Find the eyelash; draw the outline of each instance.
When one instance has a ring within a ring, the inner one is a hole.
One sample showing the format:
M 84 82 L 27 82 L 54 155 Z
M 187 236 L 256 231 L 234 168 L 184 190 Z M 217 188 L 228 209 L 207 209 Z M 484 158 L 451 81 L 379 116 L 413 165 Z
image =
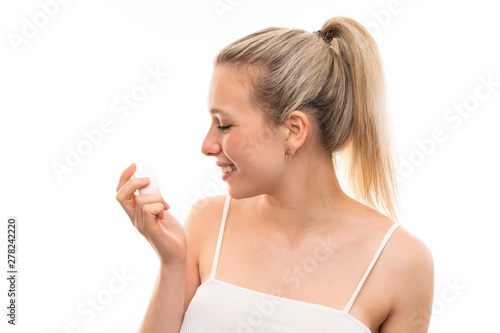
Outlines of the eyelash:
M 232 126 L 228 125 L 230 126 L 218 126 L 217 128 L 223 131 L 223 132 L 227 132 L 225 131 L 227 130 Z

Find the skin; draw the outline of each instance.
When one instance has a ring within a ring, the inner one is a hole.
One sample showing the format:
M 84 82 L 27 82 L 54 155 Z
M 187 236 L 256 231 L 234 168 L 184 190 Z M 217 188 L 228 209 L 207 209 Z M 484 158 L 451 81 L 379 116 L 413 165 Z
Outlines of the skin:
M 277 128 L 267 125 L 260 110 L 250 102 L 247 71 L 219 65 L 214 70 L 209 93 L 209 109 L 225 110 L 211 115 L 212 122 L 202 145 L 202 152 L 220 162 L 233 164 L 238 168 L 226 180 L 231 201 L 215 278 L 251 290 L 343 310 L 357 286 L 382 239 L 394 221 L 373 209 L 352 199 L 342 191 L 336 176 L 331 157 L 320 152 L 315 139 L 314 126 L 302 111 L 293 111 L 285 123 Z M 184 314 L 198 287 L 209 279 L 226 195 L 205 198 L 195 203 L 182 226 L 168 210 L 168 205 L 160 195 L 134 195 L 135 191 L 148 185 L 149 181 L 131 177 L 136 169 L 134 163 L 121 174 L 116 197 L 134 225 L 156 251 L 160 260 L 160 268 L 148 308 L 138 332 L 178 332 Z M 433 258 L 427 246 L 400 225 L 394 232 L 369 275 L 349 312 L 373 332 L 392 333 L 427 332 L 432 308 L 434 281 Z M 286 148 L 296 152 L 293 160 L 285 159 Z M 232 126 L 226 130 L 218 129 L 222 126 Z
M 314 127 L 305 113 L 295 110 L 282 126 L 274 129 L 266 123 L 261 110 L 252 104 L 249 97 L 248 74 L 240 69 L 219 65 L 214 70 L 209 93 L 209 109 L 225 110 L 212 115 L 212 124 L 202 144 L 202 152 L 220 162 L 234 164 L 238 169 L 226 180 L 231 201 L 216 278 L 245 288 L 342 310 L 354 291 L 383 237 L 394 221 L 373 209 L 352 199 L 342 191 L 336 176 L 331 157 L 320 152 L 314 134 Z M 400 226 L 394 232 L 348 313 L 365 324 L 372 332 L 427 332 L 432 306 L 434 272 L 432 255 L 424 243 Z M 188 248 L 188 255 L 193 263 L 187 273 L 199 275 L 187 289 L 186 304 L 191 299 L 198 284 L 209 279 L 225 196 L 212 197 L 210 208 L 194 210 L 205 212 L 200 214 L 193 213 L 185 227 L 189 244 L 200 244 L 192 251 Z M 314 252 L 322 240 L 328 240 L 333 253 L 323 251 L 320 257 L 314 257 Z M 288 147 L 296 153 L 292 161 L 286 160 L 284 154 Z M 316 258 L 317 265 L 307 267 L 302 263 L 311 262 L 311 258 Z M 220 125 L 232 127 L 225 130 L 217 129 Z
M 122 172 L 117 188 L 116 198 L 127 214 L 133 225 L 144 237 L 156 251 L 160 260 L 160 267 L 151 298 L 142 323 L 136 333 L 178 332 L 181 325 L 184 312 L 183 306 L 185 302 L 184 296 L 186 287 L 186 270 L 187 260 L 186 239 L 183 227 L 168 210 L 169 206 L 161 195 L 153 194 L 135 195 L 134 191 L 146 187 L 150 182 L 148 178 L 131 178 L 136 170 L 136 166 L 134 162 Z

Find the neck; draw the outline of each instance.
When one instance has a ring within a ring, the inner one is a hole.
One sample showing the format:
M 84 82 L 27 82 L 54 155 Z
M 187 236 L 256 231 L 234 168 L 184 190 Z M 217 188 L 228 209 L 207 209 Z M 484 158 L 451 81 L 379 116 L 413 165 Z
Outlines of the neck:
M 273 190 L 260 196 L 257 200 L 256 215 L 268 232 L 276 232 L 284 235 L 291 240 L 299 239 L 307 236 L 320 234 L 327 229 L 333 228 L 342 220 L 341 213 L 351 199 L 342 190 L 337 179 L 331 156 L 320 161 L 316 159 L 309 159 L 290 165 L 289 172 L 283 176 L 283 181 Z

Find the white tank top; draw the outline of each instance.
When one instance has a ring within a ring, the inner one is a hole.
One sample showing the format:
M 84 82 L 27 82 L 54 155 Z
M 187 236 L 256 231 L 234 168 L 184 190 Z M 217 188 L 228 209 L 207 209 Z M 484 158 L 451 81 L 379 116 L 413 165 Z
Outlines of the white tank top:
M 372 333 L 367 326 L 349 314 L 350 309 L 364 282 L 393 232 L 400 224 L 395 222 L 386 233 L 358 285 L 344 309 L 340 310 L 326 306 L 285 298 L 248 289 L 215 279 L 215 277 L 222 239 L 231 196 L 227 195 L 226 199 L 210 278 L 199 286 L 185 314 L 180 333 L 251 333 L 284 332 L 288 333 L 309 332 L 319 333 L 323 332 L 336 333 Z

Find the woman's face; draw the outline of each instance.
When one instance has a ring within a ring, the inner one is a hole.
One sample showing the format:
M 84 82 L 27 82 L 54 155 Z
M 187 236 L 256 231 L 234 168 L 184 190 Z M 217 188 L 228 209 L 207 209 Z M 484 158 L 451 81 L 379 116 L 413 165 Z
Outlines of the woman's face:
M 249 78 L 246 72 L 229 66 L 219 65 L 214 70 L 209 92 L 208 105 L 212 123 L 202 145 L 203 154 L 216 157 L 217 163 L 236 166 L 235 170 L 225 175 L 223 179 L 228 183 L 230 196 L 236 199 L 250 197 L 271 191 L 274 186 L 278 186 L 286 163 L 284 155 L 286 150 L 285 131 L 273 130 L 267 124 L 260 109 L 251 104 L 249 94 Z

